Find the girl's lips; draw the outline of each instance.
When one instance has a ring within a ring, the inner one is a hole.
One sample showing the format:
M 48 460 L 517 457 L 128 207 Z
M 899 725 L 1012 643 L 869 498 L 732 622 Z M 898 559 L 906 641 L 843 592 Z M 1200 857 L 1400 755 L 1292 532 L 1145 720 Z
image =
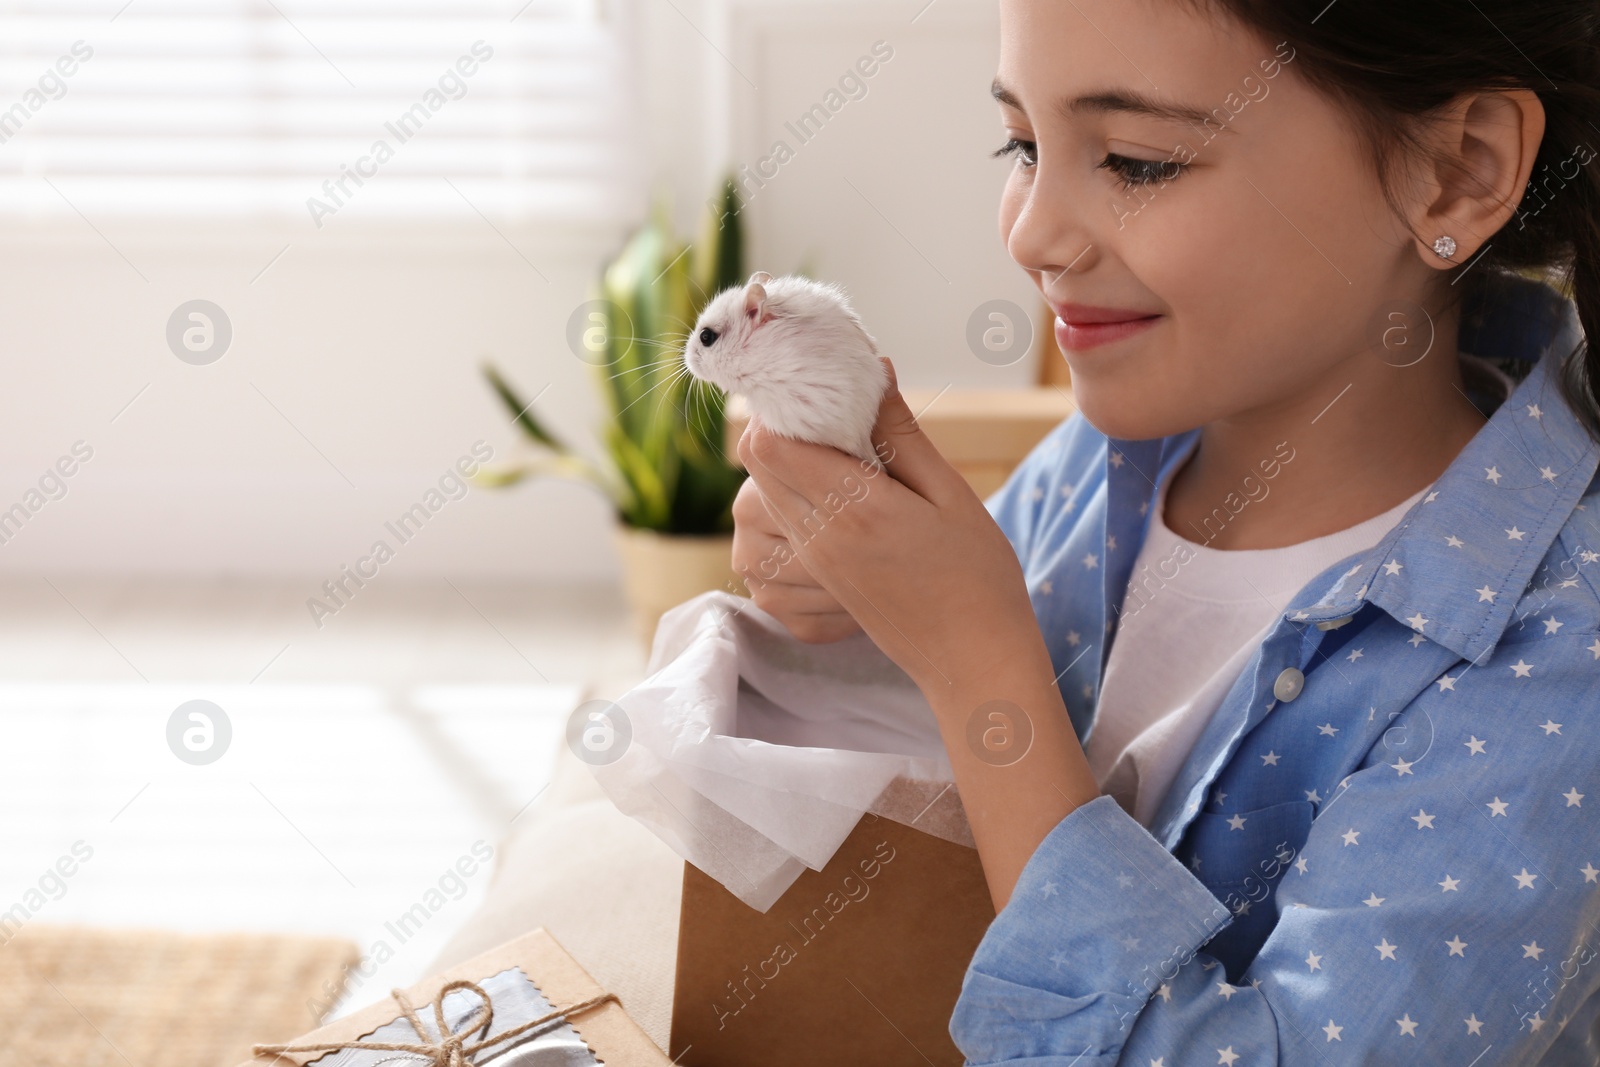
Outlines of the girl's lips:
M 1160 314 L 1133 318 L 1130 313 L 1119 313 L 1123 316 L 1118 321 L 1072 321 L 1058 317 L 1055 326 L 1055 333 L 1058 343 L 1063 350 L 1084 351 L 1131 336 L 1149 327 L 1161 319 Z M 1086 319 L 1099 316 L 1085 316 Z

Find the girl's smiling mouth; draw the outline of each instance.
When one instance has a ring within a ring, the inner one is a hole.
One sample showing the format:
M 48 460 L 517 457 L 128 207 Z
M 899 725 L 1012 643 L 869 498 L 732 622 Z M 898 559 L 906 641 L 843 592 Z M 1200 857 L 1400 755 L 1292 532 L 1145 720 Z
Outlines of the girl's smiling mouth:
M 1158 322 L 1164 316 L 1144 313 L 1135 310 L 1107 308 L 1068 304 L 1052 305 L 1057 315 L 1055 333 L 1058 343 L 1063 350 L 1084 351 L 1131 336 Z

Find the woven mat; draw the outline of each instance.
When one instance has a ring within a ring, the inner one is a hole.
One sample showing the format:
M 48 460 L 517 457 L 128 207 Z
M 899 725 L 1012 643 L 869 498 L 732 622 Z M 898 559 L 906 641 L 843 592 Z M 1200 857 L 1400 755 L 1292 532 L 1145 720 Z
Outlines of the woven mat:
M 321 999 L 324 980 L 337 984 L 345 967 L 359 960 L 358 947 L 341 939 L 247 934 L 198 935 L 29 924 L 0 947 L 0 1064 L 4 1067 L 231 1067 L 248 1059 L 252 1042 L 287 1042 L 318 1025 L 307 1002 Z

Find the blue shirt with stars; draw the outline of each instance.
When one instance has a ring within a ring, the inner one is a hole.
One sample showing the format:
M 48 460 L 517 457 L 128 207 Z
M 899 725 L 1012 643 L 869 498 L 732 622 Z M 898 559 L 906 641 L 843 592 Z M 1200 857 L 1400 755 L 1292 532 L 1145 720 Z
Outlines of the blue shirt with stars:
M 1544 284 L 1510 277 L 1465 309 L 1459 347 L 1506 367 L 1516 386 L 1510 398 L 1471 394 L 1490 418 L 1425 495 L 1377 545 L 1332 564 L 1296 594 L 1203 730 L 1147 830 L 1104 794 L 1070 812 L 1040 844 L 970 963 L 949 1029 L 969 1064 L 1089 1065 L 1454 1063 L 1464 1066 L 1595 1063 L 1600 995 L 1600 712 L 1600 450 L 1559 395 L 1559 363 L 1583 337 L 1572 303 Z M 1107 438 L 1077 413 L 1054 430 L 986 503 L 1018 553 L 1075 732 L 1087 740 L 1116 617 L 1155 497 L 1198 431 L 1142 441 Z

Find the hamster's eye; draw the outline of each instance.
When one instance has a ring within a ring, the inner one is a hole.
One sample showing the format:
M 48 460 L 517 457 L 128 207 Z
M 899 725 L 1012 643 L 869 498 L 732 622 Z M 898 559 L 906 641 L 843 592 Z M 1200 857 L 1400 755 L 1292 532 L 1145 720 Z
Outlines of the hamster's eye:
M 716 331 L 708 327 L 703 329 L 698 336 L 701 344 L 708 347 L 715 343 L 719 336 Z

